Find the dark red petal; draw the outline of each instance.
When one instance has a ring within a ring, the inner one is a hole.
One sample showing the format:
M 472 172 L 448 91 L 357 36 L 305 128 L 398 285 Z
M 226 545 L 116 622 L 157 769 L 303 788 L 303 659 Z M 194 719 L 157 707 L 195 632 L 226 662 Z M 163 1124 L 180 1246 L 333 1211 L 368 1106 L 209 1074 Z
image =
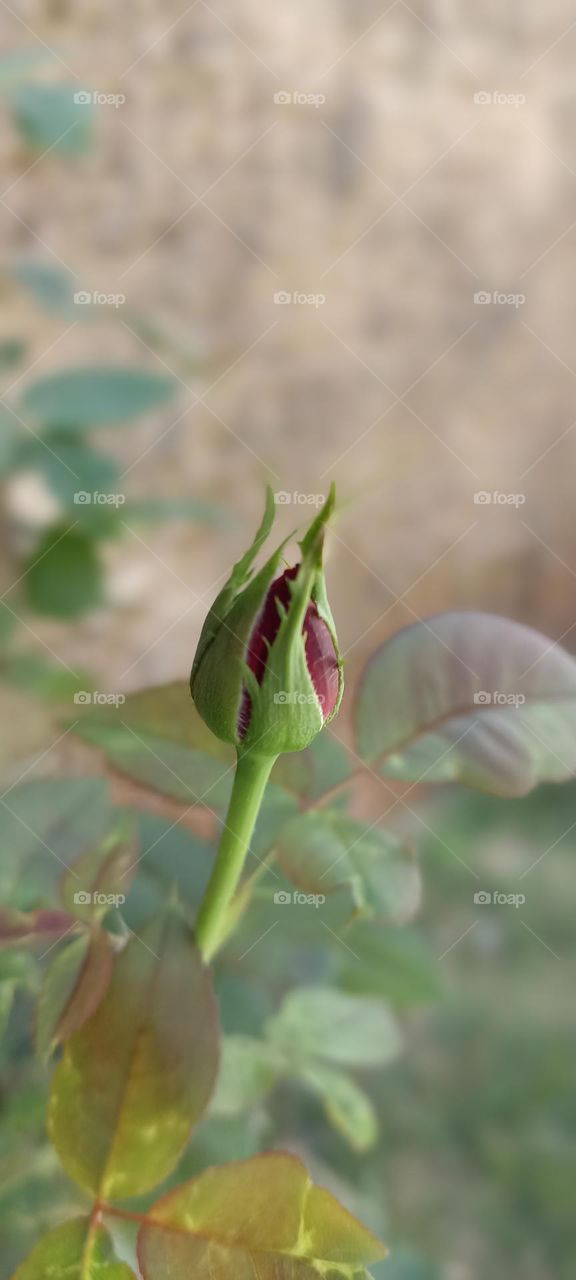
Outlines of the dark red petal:
M 277 606 L 278 601 L 286 610 L 290 602 L 290 592 L 287 580 L 295 578 L 297 566 L 286 571 L 270 585 L 259 617 L 249 638 L 245 661 L 260 685 L 264 677 L 269 645 L 273 642 L 279 630 L 281 618 Z M 241 739 L 246 735 L 251 716 L 251 697 L 244 687 L 238 717 L 238 734 Z
M 281 616 L 278 605 L 287 611 L 291 599 L 289 581 L 295 578 L 299 566 L 294 566 L 283 573 L 280 577 L 273 581 L 267 593 L 262 611 L 249 640 L 246 658 L 249 667 L 254 673 L 259 684 L 263 682 L 269 646 L 274 642 L 280 628 Z
M 306 659 L 315 692 L 318 698 L 324 720 L 330 715 L 337 701 L 339 681 L 336 655 L 332 639 L 327 626 L 319 616 L 315 605 L 312 601 L 307 608 L 303 626 Z M 278 605 L 285 611 L 289 608 L 291 598 L 289 582 L 296 577 L 299 566 L 293 566 L 273 581 L 267 593 L 261 613 L 248 642 L 246 657 L 247 663 L 260 685 L 264 677 L 269 647 L 273 644 L 280 628 L 281 616 Z M 246 688 L 243 692 L 238 719 L 238 731 L 240 739 L 244 737 L 249 725 L 251 713 L 251 699 Z
M 316 695 L 319 701 L 324 721 L 330 716 L 337 702 L 339 686 L 339 674 L 337 658 L 331 634 L 326 624 L 319 616 L 315 606 L 312 602 L 307 609 L 304 623 L 306 660 Z

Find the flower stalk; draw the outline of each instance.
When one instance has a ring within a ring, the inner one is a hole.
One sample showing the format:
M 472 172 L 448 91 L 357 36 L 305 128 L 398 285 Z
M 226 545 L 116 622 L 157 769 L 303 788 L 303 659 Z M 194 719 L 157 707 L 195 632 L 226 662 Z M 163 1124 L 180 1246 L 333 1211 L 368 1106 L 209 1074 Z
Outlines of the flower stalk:
M 209 963 L 227 936 L 233 902 L 238 886 L 267 783 L 276 757 L 258 755 L 252 751 L 239 754 L 230 801 L 216 859 L 200 910 L 196 927 L 196 941 L 205 963 Z

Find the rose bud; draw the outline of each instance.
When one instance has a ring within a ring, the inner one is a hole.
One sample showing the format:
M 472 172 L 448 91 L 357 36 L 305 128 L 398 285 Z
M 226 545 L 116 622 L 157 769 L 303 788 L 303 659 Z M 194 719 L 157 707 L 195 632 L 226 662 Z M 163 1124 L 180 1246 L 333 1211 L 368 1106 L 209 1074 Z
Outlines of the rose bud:
M 300 544 L 301 563 L 278 573 L 284 542 L 253 577 L 252 565 L 272 526 L 275 512 L 274 495 L 268 489 L 265 515 L 251 547 L 234 567 L 231 576 L 210 610 L 200 636 L 191 676 L 191 693 L 199 714 L 218 737 L 235 745 L 241 753 L 249 750 L 269 756 L 305 748 L 338 711 L 343 689 L 342 665 L 337 646 L 334 624 L 326 595 L 322 562 L 324 529 L 334 507 L 334 488 Z

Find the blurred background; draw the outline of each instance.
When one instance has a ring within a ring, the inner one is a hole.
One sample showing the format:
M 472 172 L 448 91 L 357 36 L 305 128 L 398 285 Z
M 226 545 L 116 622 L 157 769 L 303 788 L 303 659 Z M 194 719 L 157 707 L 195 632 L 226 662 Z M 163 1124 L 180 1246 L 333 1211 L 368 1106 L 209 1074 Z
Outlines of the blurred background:
M 116 6 L 104 0 L 1 0 L 0 478 L 2 490 L 0 582 L 4 783 L 95 769 L 55 724 L 55 708 L 71 711 L 78 689 L 120 694 L 186 676 L 207 605 L 258 521 L 266 481 L 277 493 L 279 524 L 285 533 L 309 518 L 334 479 L 341 510 L 329 548 L 328 583 L 348 672 L 348 692 L 336 731 L 347 740 L 354 683 L 371 652 L 400 626 L 450 606 L 500 612 L 536 627 L 576 652 L 573 474 L 576 460 L 575 357 L 576 171 L 575 24 L 571 4 L 487 0 L 477 12 L 454 0 L 300 2 L 284 7 L 159 0 Z M 547 789 L 521 804 L 422 793 L 424 905 L 419 923 L 442 970 L 442 998 L 414 1020 L 407 1055 L 381 1086 L 381 1145 L 341 1174 L 385 1208 L 398 1250 L 381 1272 L 392 1280 L 567 1278 L 575 1245 L 569 1192 L 575 1174 L 573 1060 L 574 788 Z M 16 1135 L 39 1124 L 34 1092 L 13 1095 L 11 1077 L 0 1128 L 3 1186 L 0 1213 L 8 1228 L 26 1220 L 14 1161 Z M 470 880 L 454 849 L 495 887 L 510 885 L 534 863 L 523 930 L 511 910 L 471 922 Z

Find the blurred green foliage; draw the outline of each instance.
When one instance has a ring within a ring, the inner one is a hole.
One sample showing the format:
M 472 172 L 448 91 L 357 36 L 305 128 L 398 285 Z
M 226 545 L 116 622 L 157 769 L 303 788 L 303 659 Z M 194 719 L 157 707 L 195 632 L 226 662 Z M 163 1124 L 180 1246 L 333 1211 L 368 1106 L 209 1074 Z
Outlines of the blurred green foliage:
M 43 152 L 47 149 L 58 149 L 62 154 L 72 156 L 84 154 L 90 146 L 92 137 L 90 105 L 80 100 L 74 84 L 36 84 L 31 81 L 8 90 L 8 99 L 15 123 L 25 145 Z
M 440 797 L 425 812 L 432 834 L 421 845 L 425 892 L 424 918 L 411 929 L 364 924 L 368 939 L 360 964 L 305 911 L 287 911 L 282 930 L 243 956 L 242 933 L 218 963 L 217 984 L 224 1032 L 264 1047 L 269 1020 L 278 1016 L 279 995 L 300 983 L 331 983 L 373 996 L 378 972 L 389 1000 L 401 1013 L 407 1047 L 397 1064 L 361 1070 L 362 1088 L 379 1118 L 381 1135 L 376 1147 L 358 1154 L 345 1138 L 345 1120 L 325 1114 L 330 1102 L 280 1071 L 266 1049 L 236 1068 L 229 1087 L 242 1088 L 242 1116 L 223 1086 L 170 1185 L 209 1163 L 243 1157 L 264 1146 L 288 1144 L 306 1152 L 314 1177 L 335 1180 L 350 1208 L 392 1244 L 392 1260 L 374 1268 L 374 1276 L 405 1280 L 447 1280 L 460 1268 L 502 1280 L 570 1280 L 574 1248 L 572 1193 L 575 1176 L 573 1066 L 576 1036 L 572 1026 L 573 974 L 576 963 L 571 825 L 576 787 L 542 787 L 526 800 L 505 803 L 485 796 Z M 38 982 L 38 960 L 3 953 L 0 980 L 7 1029 L 2 1046 L 2 1119 L 0 1125 L 0 1217 L 5 1244 L 2 1280 L 36 1235 L 85 1203 L 64 1178 L 46 1141 L 43 1118 L 48 1076 L 32 1055 L 30 1040 L 31 999 Z M 64 861 L 88 847 L 116 820 L 104 784 L 86 780 L 21 784 L 6 800 Z M 207 876 L 211 849 L 189 833 L 154 815 L 137 815 L 142 849 L 149 851 L 129 892 L 124 914 L 130 928 L 138 928 L 176 879 L 185 900 L 197 903 Z M 4 890 L 19 906 L 32 907 L 52 891 L 63 870 L 6 810 L 2 843 L 13 850 L 12 887 Z M 526 907 L 474 905 L 478 888 L 526 893 Z M 382 969 L 372 961 L 376 945 L 389 962 Z

